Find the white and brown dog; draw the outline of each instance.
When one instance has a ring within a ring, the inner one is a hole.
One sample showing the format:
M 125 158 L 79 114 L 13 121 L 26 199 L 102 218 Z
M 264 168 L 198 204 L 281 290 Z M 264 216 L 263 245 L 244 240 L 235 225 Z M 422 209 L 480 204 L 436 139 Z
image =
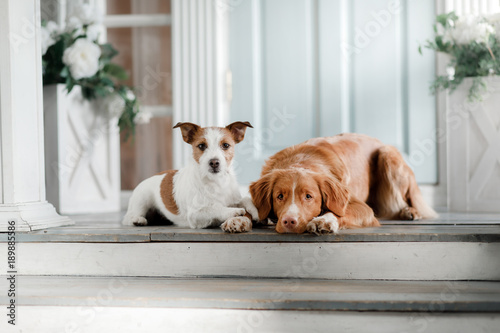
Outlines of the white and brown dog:
M 129 202 L 128 210 L 122 222 L 125 225 L 143 226 L 148 224 L 146 216 L 150 210 L 157 210 L 168 220 L 180 226 L 188 226 L 192 228 L 203 228 L 220 226 L 226 232 L 244 232 L 252 229 L 252 219 L 257 220 L 258 212 L 249 196 L 242 199 L 232 166 L 235 145 L 243 140 L 247 127 L 252 127 L 249 122 L 235 122 L 223 128 L 219 127 L 208 127 L 204 128 L 192 123 L 177 123 L 174 128 L 180 127 L 184 141 L 192 146 L 193 153 L 188 165 L 179 170 L 170 170 L 151 177 L 141 182 L 133 192 Z

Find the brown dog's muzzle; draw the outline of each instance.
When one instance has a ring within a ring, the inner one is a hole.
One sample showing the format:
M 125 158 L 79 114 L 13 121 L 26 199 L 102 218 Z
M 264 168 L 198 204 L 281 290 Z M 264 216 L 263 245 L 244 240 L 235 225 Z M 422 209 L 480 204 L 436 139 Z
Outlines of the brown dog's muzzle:
M 301 222 L 299 218 L 290 216 L 285 216 L 281 218 L 280 218 L 276 226 L 276 231 L 279 233 L 293 233 L 297 234 L 304 233 L 306 229 L 307 225 L 307 223 L 303 222 Z

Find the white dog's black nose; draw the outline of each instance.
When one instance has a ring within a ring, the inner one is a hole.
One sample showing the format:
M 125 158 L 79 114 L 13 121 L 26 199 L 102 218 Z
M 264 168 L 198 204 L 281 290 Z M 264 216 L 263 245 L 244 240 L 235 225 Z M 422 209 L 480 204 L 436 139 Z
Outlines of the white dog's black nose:
M 218 173 L 219 171 L 220 163 L 219 159 L 212 159 L 210 160 L 209 161 L 209 165 L 211 168 L 213 173 Z

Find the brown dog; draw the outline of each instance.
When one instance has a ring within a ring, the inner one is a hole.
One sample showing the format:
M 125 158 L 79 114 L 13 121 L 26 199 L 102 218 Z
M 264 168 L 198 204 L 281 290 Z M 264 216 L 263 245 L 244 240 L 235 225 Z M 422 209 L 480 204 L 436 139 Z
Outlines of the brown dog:
M 396 148 L 382 144 L 379 140 L 360 134 L 342 134 L 332 137 L 311 139 L 301 144 L 287 148 L 277 153 L 266 161 L 259 180 L 251 184 L 250 191 L 253 201 L 259 212 L 259 219 L 277 218 L 276 231 L 280 233 L 302 233 L 306 231 L 317 234 L 335 232 L 339 229 L 380 226 L 375 215 L 382 218 L 412 220 L 437 217 L 436 212 L 425 203 L 412 171 Z

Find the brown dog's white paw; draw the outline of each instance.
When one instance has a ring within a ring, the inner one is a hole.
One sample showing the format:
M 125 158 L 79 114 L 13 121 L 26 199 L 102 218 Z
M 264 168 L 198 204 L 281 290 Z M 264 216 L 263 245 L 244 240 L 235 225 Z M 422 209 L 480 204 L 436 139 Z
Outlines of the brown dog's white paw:
M 251 231 L 252 227 L 252 223 L 250 219 L 248 217 L 244 216 L 240 216 L 236 217 L 233 217 L 228 219 L 221 225 L 221 229 L 226 232 L 233 233 L 238 233 Z
M 317 235 L 324 234 L 333 233 L 337 233 L 339 229 L 338 219 L 331 213 L 327 213 L 327 214 L 317 217 L 312 220 L 308 223 L 306 228 L 307 232 L 312 233 Z

